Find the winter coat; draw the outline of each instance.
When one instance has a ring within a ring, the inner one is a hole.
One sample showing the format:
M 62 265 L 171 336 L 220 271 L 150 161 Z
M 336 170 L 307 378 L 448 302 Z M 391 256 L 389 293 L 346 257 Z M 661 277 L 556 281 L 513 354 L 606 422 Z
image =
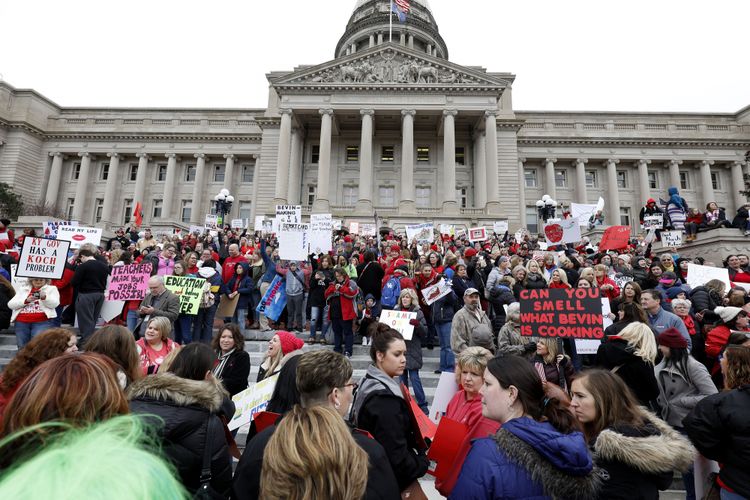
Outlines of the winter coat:
M 508 320 L 500 330 L 496 339 L 497 345 L 497 351 L 498 355 L 514 355 L 525 356 L 528 352 L 525 347 L 532 341 L 530 337 L 523 337 L 520 332 L 520 325 Z M 533 349 L 530 353 L 534 353 Z
M 743 207 L 738 208 L 737 213 L 732 222 L 732 226 L 741 230 L 744 231 L 746 230 L 748 225 L 748 221 L 750 218 L 750 214 L 747 208 Z
M 10 324 L 11 320 L 12 313 L 9 307 L 8 308 L 8 303 L 11 298 L 11 291 L 4 286 L 0 285 L 0 330 L 4 330 L 8 328 Z
M 420 307 L 414 303 L 408 311 L 417 313 L 417 320 L 420 326 L 414 326 L 414 332 L 411 340 L 405 340 L 406 348 L 406 370 L 418 370 L 422 368 L 423 364 L 422 347 L 421 340 L 426 337 L 427 331 L 427 323 L 424 315 Z M 403 311 L 406 309 L 398 308 L 396 310 Z
M 451 326 L 451 348 L 455 354 L 460 354 L 465 348 L 476 345 L 480 345 L 490 350 L 494 349 L 491 323 L 486 313 L 479 308 L 478 312 L 480 316 L 479 318 L 464 306 L 455 314 Z M 489 344 L 485 345 L 476 343 L 472 332 L 489 329 Z
M 364 377 L 359 384 L 358 392 L 354 401 L 350 420 L 360 429 L 368 431 L 384 448 L 398 483 L 399 491 L 402 491 L 426 473 L 429 462 L 423 450 L 417 450 L 417 438 L 410 419 L 410 412 L 397 382 L 373 365 L 370 364 Z
M 642 410 L 644 425 L 639 427 L 623 424 L 606 428 L 597 436 L 593 446 L 594 461 L 604 472 L 602 486 L 597 498 L 603 500 L 617 499 L 628 500 L 656 500 L 660 497 L 658 491 L 667 489 L 672 481 L 675 471 L 685 472 L 695 459 L 695 449 L 688 439 L 651 413 Z
M 324 276 L 322 279 L 318 279 L 313 275 L 310 281 L 310 288 L 308 298 L 308 304 L 312 307 L 324 308 L 326 303 L 325 292 L 332 281 Z
M 494 316 L 492 320 L 493 332 L 497 333 L 505 323 L 506 319 L 505 306 L 512 304 L 510 303 L 517 302 L 512 290 L 508 286 L 500 284 L 495 284 L 489 293 L 489 300 L 493 310 Z
M 543 375 L 542 382 L 550 382 L 562 388 L 565 392 L 569 392 L 569 390 L 575 370 L 571 362 L 567 357 L 563 357 L 560 362 L 546 363 L 542 356 L 536 355 L 531 359 L 538 374 Z
M 466 289 L 471 288 L 476 288 L 474 280 L 468 277 L 463 278 L 456 275 L 452 281 L 452 287 L 455 294 L 458 298 L 462 298 Z
M 58 280 L 52 280 L 51 284 L 57 288 L 60 296 L 60 305 L 66 306 L 73 304 L 73 288 L 71 282 L 75 272 L 75 268 L 66 261 L 62 278 Z
M 379 301 L 381 297 L 382 289 L 382 281 L 385 275 L 385 272 L 382 267 L 376 262 L 373 261 L 357 267 L 357 275 L 358 273 L 357 283 L 364 295 L 371 294 Z
M 147 377 L 133 383 L 128 389 L 131 413 L 143 415 L 143 420 L 157 428 L 163 454 L 175 467 L 184 486 L 192 493 L 199 487 L 205 447 L 210 446 L 211 468 L 212 476 L 211 487 L 221 494 L 228 495 L 231 486 L 232 472 L 231 458 L 224 431 L 224 425 L 217 415 L 224 399 L 228 395 L 219 381 L 213 378 L 197 381 L 182 378 L 170 373 L 165 373 Z
M 229 356 L 219 377 L 225 389 L 231 397 L 244 390 L 248 387 L 248 379 L 251 368 L 250 356 L 245 350 L 234 350 Z M 221 353 L 219 350 L 218 354 L 220 357 Z
M 551 498 L 589 499 L 595 497 L 599 480 L 582 434 L 578 431 L 563 435 L 547 422 L 538 422 L 528 417 L 519 417 L 506 422 L 494 436 L 476 440 L 464 463 L 457 481 L 449 498 L 453 500 L 474 499 L 517 499 L 538 500 Z
M 290 269 L 277 264 L 276 268 L 276 272 L 281 275 L 286 279 L 286 296 L 298 296 L 303 294 L 305 290 L 305 274 L 303 270 L 298 268 L 295 272 Z
M 659 395 L 659 388 L 654 373 L 653 365 L 634 354 L 634 349 L 624 340 L 615 336 L 609 338 L 607 342 L 600 345 L 597 351 L 596 360 L 596 365 L 611 371 L 616 368 L 615 372 L 631 390 L 642 405 L 647 406 L 654 403 Z
M 750 470 L 747 465 L 750 461 L 750 385 L 744 385 L 738 388 L 709 396 L 700 401 L 693 410 L 683 421 L 683 425 L 689 437 L 701 454 L 707 458 L 722 464 L 719 476 L 720 481 L 742 496 L 750 498 Z
M 528 273 L 523 285 L 523 289 L 544 289 L 548 288 L 548 284 L 542 275 L 535 273 Z
M 239 296 L 236 308 L 236 310 L 240 310 L 247 309 L 250 303 L 255 286 L 250 273 L 250 265 L 246 262 L 240 262 L 240 265 L 243 269 L 244 273 L 240 276 L 235 273 L 229 280 L 227 287 L 230 294 L 233 291 L 237 291 Z
M 348 278 L 346 278 L 337 291 L 336 286 L 337 282 L 332 282 L 325 291 L 325 298 L 327 302 L 334 300 L 339 300 L 341 306 L 342 318 L 344 321 L 356 319 L 357 315 L 354 304 L 354 300 L 358 292 L 358 288 L 356 283 Z M 329 311 L 329 320 L 330 318 L 330 309 Z
M 39 306 L 39 310 L 45 314 L 48 319 L 56 318 L 57 314 L 55 309 L 59 304 L 60 299 L 58 289 L 51 285 L 44 285 L 38 291 L 44 292 L 46 297 L 44 300 L 40 299 L 36 300 Z M 22 281 L 16 289 L 16 295 L 8 300 L 7 307 L 12 311 L 10 320 L 14 321 L 25 305 L 25 301 L 31 292 L 32 288 L 31 284 Z
M 665 357 L 654 369 L 660 392 L 658 400 L 662 418 L 670 425 L 676 427 L 682 427 L 682 421 L 698 402 L 707 396 L 715 394 L 717 390 L 705 366 L 688 355 L 686 364 L 688 376 L 687 380 L 673 364 L 667 365 Z
M 435 301 L 431 306 L 431 313 L 433 324 L 443 324 L 452 322 L 455 313 L 459 308 L 459 303 L 458 298 L 454 292 L 452 292 Z

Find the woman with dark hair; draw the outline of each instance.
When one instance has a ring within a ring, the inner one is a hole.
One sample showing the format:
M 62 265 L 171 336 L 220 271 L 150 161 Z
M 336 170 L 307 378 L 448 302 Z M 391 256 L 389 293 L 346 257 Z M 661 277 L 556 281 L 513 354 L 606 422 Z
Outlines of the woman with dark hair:
M 668 227 L 674 230 L 683 230 L 685 225 L 687 210 L 688 212 L 688 205 L 684 198 L 680 196 L 678 188 L 673 186 L 668 188 L 668 193 L 670 197 L 667 202 L 665 210 Z
M 725 267 L 728 269 L 729 275 L 729 279 L 734 282 L 750 283 L 750 274 L 746 270 L 742 268 L 740 260 L 737 255 L 729 255 L 726 259 L 724 263 Z
M 620 304 L 618 311 L 617 309 L 618 320 L 604 330 L 605 340 L 610 337 L 618 335 L 625 327 L 632 323 L 639 322 L 649 325 L 648 317 L 645 311 L 641 307 L 639 302 L 627 302 Z
M 367 431 L 384 447 L 399 486 L 399 490 L 403 492 L 426 473 L 429 463 L 425 450 L 420 447 L 421 440 L 411 422 L 409 409 L 400 386 L 394 377 L 402 375 L 406 366 L 406 345 L 400 333 L 383 323 L 375 323 L 368 328 L 371 339 L 370 354 L 372 362 L 360 384 L 351 410 L 350 421 L 357 427 Z
M 119 325 L 106 325 L 97 330 L 87 341 L 84 347 L 87 352 L 96 352 L 104 355 L 111 359 L 118 367 L 117 374 L 120 385 L 123 389 L 135 381 L 143 377 L 136 343 L 132 333 L 126 327 Z
M 345 270 L 337 266 L 334 271 L 334 279 L 325 292 L 325 297 L 329 307 L 329 317 L 334 334 L 335 345 L 334 350 L 351 358 L 353 351 L 353 321 L 357 315 L 355 308 L 354 300 L 357 295 L 358 289 L 357 284 L 351 280 Z
M 382 281 L 385 275 L 383 267 L 378 264 L 376 254 L 372 250 L 368 250 L 363 253 L 364 262 L 357 267 L 358 278 L 357 279 L 357 284 L 362 291 L 363 296 L 370 294 L 378 301 L 380 301 L 382 290 Z
M 639 284 L 633 281 L 625 283 L 622 287 L 620 296 L 611 301 L 611 310 L 615 313 L 620 310 L 621 304 L 630 303 L 640 304 L 640 298 L 642 290 Z
M 716 202 L 712 201 L 707 204 L 705 213 L 703 215 L 703 222 L 701 226 L 703 229 L 708 230 L 719 228 L 731 228 L 732 226 L 730 222 L 726 218 L 725 209 L 718 206 Z
M 664 268 L 659 262 L 655 261 L 651 263 L 648 269 L 648 273 L 645 280 L 641 284 L 642 290 L 652 289 L 659 285 L 659 281 L 661 277 L 664 272 Z
M 694 460 L 695 450 L 688 439 L 681 435 L 666 423 L 641 407 L 621 378 L 609 371 L 595 369 L 582 372 L 573 382 L 570 409 L 583 427 L 584 433 L 597 463 L 606 473 L 601 476 L 602 485 L 598 495 L 588 497 L 605 500 L 659 499 L 659 490 L 664 490 L 671 484 L 675 470 L 686 471 Z
M 251 367 L 249 354 L 244 349 L 244 338 L 238 325 L 231 323 L 222 326 L 214 337 L 211 346 L 218 358 L 213 369 L 213 375 L 221 381 L 231 397 L 248 387 L 248 379 Z
M 539 375 L 525 359 L 515 356 L 507 356 L 490 360 L 484 373 L 484 383 L 480 391 L 483 404 L 482 415 L 503 425 L 494 436 L 474 441 L 451 495 L 450 499 L 489 498 L 590 498 L 595 497 L 598 479 L 583 436 L 577 429 L 577 422 L 558 399 L 546 397 Z

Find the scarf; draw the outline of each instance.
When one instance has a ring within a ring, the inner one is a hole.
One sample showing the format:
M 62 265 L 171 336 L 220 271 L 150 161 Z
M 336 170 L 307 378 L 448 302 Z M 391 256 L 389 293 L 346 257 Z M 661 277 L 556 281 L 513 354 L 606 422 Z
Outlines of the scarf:
M 220 378 L 228 360 L 232 353 L 236 351 L 234 348 L 225 354 L 221 354 L 220 350 L 217 352 L 218 358 L 214 367 L 213 371 L 214 377 Z

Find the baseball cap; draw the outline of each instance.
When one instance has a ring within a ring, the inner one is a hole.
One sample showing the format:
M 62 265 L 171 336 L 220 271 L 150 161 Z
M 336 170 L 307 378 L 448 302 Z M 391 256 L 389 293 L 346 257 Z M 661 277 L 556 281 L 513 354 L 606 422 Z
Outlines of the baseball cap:
M 475 294 L 479 294 L 479 291 L 475 288 L 467 288 L 464 293 L 464 297 Z

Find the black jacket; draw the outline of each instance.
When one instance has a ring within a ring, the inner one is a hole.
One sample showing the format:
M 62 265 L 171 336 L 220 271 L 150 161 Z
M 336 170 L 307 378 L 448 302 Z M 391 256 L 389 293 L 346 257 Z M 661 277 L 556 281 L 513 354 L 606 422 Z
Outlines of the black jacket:
M 378 302 L 381 298 L 382 288 L 382 281 L 385 275 L 384 269 L 375 260 L 370 263 L 365 263 L 357 266 L 357 270 L 358 276 L 356 280 L 359 287 L 362 291 L 363 295 L 372 294 Z
M 490 296 L 489 300 L 495 316 L 491 319 L 493 331 L 496 335 L 506 322 L 506 314 L 503 306 L 516 302 L 516 298 L 510 288 L 501 284 L 499 284 L 494 286 L 492 290 L 490 290 Z
M 259 498 L 260 481 L 264 450 L 276 429 L 275 424 L 263 430 L 249 441 L 237 466 L 234 477 L 231 496 L 232 500 L 254 500 Z M 368 478 L 364 500 L 399 500 L 400 496 L 396 480 L 383 447 L 377 442 L 352 428 L 352 436 L 359 446 L 365 450 L 369 457 Z
M 0 330 L 4 330 L 8 328 L 10 324 L 10 320 L 12 315 L 12 311 L 8 307 L 8 301 L 12 298 L 11 293 L 13 293 L 4 286 L 0 285 Z
M 548 288 L 548 283 L 541 274 L 529 273 L 524 281 L 523 289 L 544 289 Z
M 214 490 L 226 496 L 230 492 L 232 473 L 231 459 L 224 431 L 224 426 L 217 414 L 220 410 L 226 393 L 217 379 L 198 381 L 184 379 L 170 373 L 150 375 L 128 387 L 131 413 L 144 415 L 144 419 L 158 430 L 163 454 L 175 467 L 183 484 L 189 492 L 194 493 L 199 486 L 205 447 L 210 446 L 212 480 L 210 484 Z
M 231 397 L 244 390 L 248 387 L 248 379 L 251 368 L 250 358 L 248 352 L 241 350 L 235 350 L 229 357 L 219 377 L 223 384 L 224 388 L 228 391 Z
M 611 337 L 607 342 L 600 345 L 597 352 L 596 365 L 609 370 L 619 367 L 615 372 L 629 387 L 641 404 L 647 407 L 659 397 L 659 388 L 655 377 L 653 364 L 647 362 L 633 353 L 633 349 L 629 347 L 626 341 L 617 337 Z
M 748 209 L 744 207 L 740 207 L 737 211 L 737 213 L 732 222 L 732 224 L 734 227 L 744 231 L 747 229 L 748 220 L 750 216 Z
M 698 450 L 705 457 L 723 464 L 720 474 L 721 481 L 743 497 L 750 497 L 750 470 L 747 466 L 750 461 L 750 385 L 745 385 L 736 389 L 708 396 L 699 402 L 693 410 L 683 421 L 683 427 Z
M 107 285 L 107 279 L 109 275 L 109 266 L 105 263 L 95 258 L 77 266 L 72 279 L 71 284 L 77 293 L 103 293 Z
M 718 315 L 713 312 L 716 307 L 722 304 L 722 298 L 714 291 L 704 286 L 698 286 L 690 292 L 689 297 L 692 303 L 693 311 L 697 314 L 705 311 L 702 322 L 704 324 L 710 324 L 715 323 L 720 319 Z
M 318 279 L 315 277 L 316 271 L 310 279 L 310 285 L 308 300 L 310 307 L 324 308 L 326 304 L 325 297 L 325 291 L 331 282 L 331 280 L 325 277 L 322 279 Z M 322 315 L 322 311 L 318 314 Z

